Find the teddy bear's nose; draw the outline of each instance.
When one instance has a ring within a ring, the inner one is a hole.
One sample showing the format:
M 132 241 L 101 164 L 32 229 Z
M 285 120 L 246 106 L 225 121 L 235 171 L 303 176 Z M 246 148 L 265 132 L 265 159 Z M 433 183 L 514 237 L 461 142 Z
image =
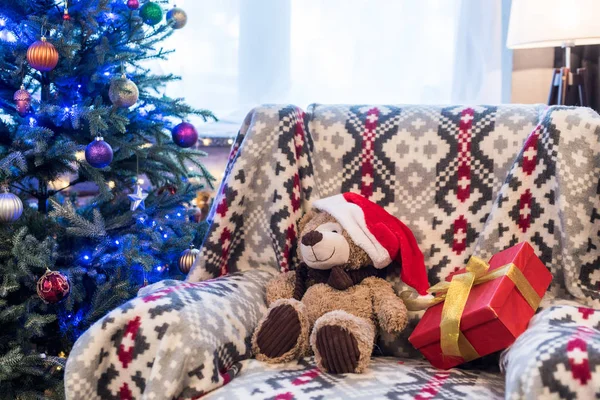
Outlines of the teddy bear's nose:
M 303 236 L 301 241 L 303 245 L 308 246 L 313 246 L 318 243 L 322 240 L 323 236 L 321 232 L 314 230 L 316 231 L 311 231 L 307 233 Z

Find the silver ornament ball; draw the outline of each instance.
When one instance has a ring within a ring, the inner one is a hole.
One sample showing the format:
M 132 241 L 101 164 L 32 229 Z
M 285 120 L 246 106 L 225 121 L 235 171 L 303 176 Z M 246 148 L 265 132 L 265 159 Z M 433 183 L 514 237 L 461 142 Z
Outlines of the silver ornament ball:
M 167 21 L 169 22 L 174 21 L 172 25 L 173 29 L 181 29 L 186 25 L 187 21 L 187 16 L 186 12 L 182 9 L 177 7 L 175 7 L 167 12 Z
M 109 88 L 109 97 L 114 106 L 127 108 L 133 105 L 138 101 L 139 95 L 138 89 L 135 83 L 129 79 L 123 74 L 122 76 L 113 80 L 112 81 Z
M 23 209 L 23 204 L 19 197 L 5 189 L 4 193 L 0 193 L 0 223 L 8 223 L 16 221 L 22 215 Z
M 195 261 L 197 256 L 200 254 L 200 250 L 193 247 L 195 246 L 190 246 L 190 248 L 185 250 L 180 257 L 178 265 L 181 272 L 187 274 L 190 270 Z

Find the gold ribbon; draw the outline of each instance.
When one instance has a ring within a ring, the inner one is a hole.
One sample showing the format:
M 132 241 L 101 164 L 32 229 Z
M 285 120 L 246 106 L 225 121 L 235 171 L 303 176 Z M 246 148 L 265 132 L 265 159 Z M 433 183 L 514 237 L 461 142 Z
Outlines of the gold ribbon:
M 541 300 L 540 297 L 520 270 L 512 263 L 489 272 L 489 264 L 477 256 L 472 256 L 466 266 L 466 272 L 454 275 L 450 282 L 441 282 L 431 287 L 428 291 L 437 295 L 427 302 L 429 307 L 444 301 L 441 318 L 440 331 L 440 342 L 442 353 L 446 356 L 457 356 L 469 361 L 480 357 L 478 353 L 460 330 L 460 321 L 471 290 L 473 286 L 505 276 L 509 278 L 533 310 L 537 309 Z

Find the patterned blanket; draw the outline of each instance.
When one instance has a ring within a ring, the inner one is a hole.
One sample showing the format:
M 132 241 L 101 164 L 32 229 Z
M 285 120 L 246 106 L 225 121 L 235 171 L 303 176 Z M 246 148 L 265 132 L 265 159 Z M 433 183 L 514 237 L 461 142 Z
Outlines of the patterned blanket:
M 191 282 L 243 269 L 288 270 L 296 265 L 297 220 L 313 200 L 346 191 L 358 192 L 370 198 L 407 223 L 414 232 L 424 253 L 431 284 L 437 283 L 461 268 L 472 253 L 487 257 L 521 241 L 529 241 L 555 278 L 542 305 L 577 304 L 600 309 L 600 117 L 590 109 L 518 105 L 461 107 L 409 106 L 333 106 L 313 105 L 306 113 L 294 106 L 271 106 L 257 108 L 249 114 L 234 144 L 223 181 L 210 216 L 212 224 L 200 257 L 187 278 Z M 399 337 L 382 337 L 379 344 L 386 354 L 408 357 L 420 357 L 406 339 L 421 315 L 413 314 L 409 328 Z M 542 363 L 548 362 L 544 346 L 534 350 Z M 572 393 L 558 379 L 553 388 L 562 387 L 563 393 Z M 600 361 L 585 364 L 592 371 L 600 366 Z M 523 348 L 520 355 L 525 357 L 534 355 Z M 404 289 L 399 281 L 396 290 Z M 600 392 L 599 383 L 593 389 Z
M 65 391 L 68 399 L 100 400 L 165 399 L 189 399 L 196 398 L 230 381 L 239 371 L 239 361 L 251 355 L 249 336 L 266 310 L 264 285 L 272 275 L 262 270 L 243 274 L 234 274 L 211 281 L 196 283 L 186 283 L 170 280 L 145 290 L 136 298 L 109 313 L 79 338 L 70 354 L 65 371 Z
M 334 106 L 312 105 L 307 113 L 294 106 L 268 106 L 255 109 L 248 116 L 234 143 L 223 181 L 209 218 L 212 224 L 199 257 L 187 280 L 193 282 L 235 271 L 255 268 L 286 271 L 296 265 L 297 221 L 313 200 L 347 191 L 358 192 L 376 202 L 401 219 L 415 232 L 429 268 L 430 283 L 437 283 L 463 266 L 472 253 L 486 258 L 520 241 L 529 241 L 555 277 L 545 304 L 561 300 L 573 300 L 600 309 L 600 248 L 600 116 L 590 109 L 518 105 L 461 107 L 409 106 Z
M 590 109 L 534 106 L 421 107 L 417 106 L 313 106 L 306 113 L 294 106 L 264 106 L 249 113 L 233 145 L 224 177 L 209 218 L 212 223 L 200 255 L 188 277 L 188 283 L 166 287 L 138 298 L 107 315 L 78 341 L 70 356 L 66 372 L 66 390 L 70 398 L 156 398 L 194 398 L 227 382 L 244 364 L 235 363 L 248 355 L 247 339 L 264 310 L 263 285 L 270 273 L 292 269 L 296 264 L 297 221 L 313 200 L 345 191 L 360 192 L 404 221 L 415 233 L 425 257 L 432 285 L 460 269 L 472 253 L 486 257 L 520 241 L 529 241 L 555 277 L 543 306 L 565 310 L 569 324 L 564 346 L 552 347 L 535 327 L 525 333 L 531 346 L 514 346 L 505 354 L 507 398 L 574 397 L 581 393 L 600 393 L 600 379 L 579 379 L 600 369 L 600 360 L 589 352 L 597 351 L 593 340 L 583 349 L 576 339 L 583 329 L 596 339 L 599 326 L 586 326 L 572 312 L 583 306 L 600 309 L 600 117 Z M 496 377 L 483 376 L 472 387 L 454 370 L 436 396 L 442 398 L 479 398 L 478 393 L 499 393 Z M 419 357 L 407 341 L 410 327 L 399 337 L 382 337 L 379 345 L 385 355 Z M 416 361 L 406 373 L 424 377 L 434 374 Z M 354 384 L 350 377 L 322 378 L 341 386 Z M 414 393 L 401 388 L 387 397 L 395 398 Z M 239 271 L 247 272 L 207 282 L 194 283 Z M 552 316 L 540 312 L 537 321 L 549 321 Z M 309 360 L 300 362 L 298 368 L 312 368 Z M 413 314 L 411 324 L 416 324 L 420 314 Z M 538 360 L 526 365 L 518 360 Z M 563 303 L 578 304 L 574 310 Z M 396 280 L 398 291 L 404 287 Z

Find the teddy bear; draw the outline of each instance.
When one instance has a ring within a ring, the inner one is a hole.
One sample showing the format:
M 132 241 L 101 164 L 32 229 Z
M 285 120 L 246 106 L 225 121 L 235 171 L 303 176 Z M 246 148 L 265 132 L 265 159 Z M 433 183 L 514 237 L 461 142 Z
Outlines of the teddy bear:
M 429 286 L 423 257 L 413 233 L 406 225 L 373 202 L 356 193 L 344 193 L 312 202 L 312 208 L 298 222 L 299 233 L 298 254 L 301 264 L 294 270 L 280 274 L 268 282 L 266 290 L 268 309 L 252 335 L 252 350 L 257 359 L 271 363 L 287 362 L 313 353 L 318 368 L 328 373 L 362 373 L 368 367 L 377 334 L 384 331 L 394 334 L 403 330 L 407 322 L 407 312 L 404 302 L 395 292 L 391 284 L 384 279 L 389 265 L 393 262 L 401 264 L 401 279 L 421 294 L 425 294 Z

